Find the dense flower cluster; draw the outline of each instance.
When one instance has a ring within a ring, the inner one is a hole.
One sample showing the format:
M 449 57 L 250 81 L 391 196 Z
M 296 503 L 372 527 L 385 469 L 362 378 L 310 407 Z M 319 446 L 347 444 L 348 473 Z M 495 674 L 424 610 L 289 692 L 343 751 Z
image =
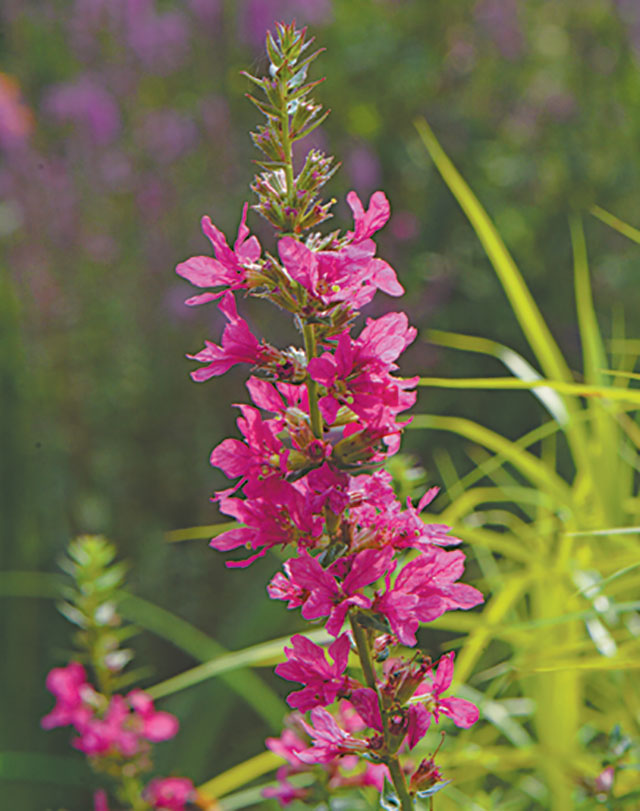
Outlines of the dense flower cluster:
M 292 136 L 311 124 L 295 126 L 300 106 L 318 116 L 320 107 L 304 100 L 313 83 L 300 87 L 315 54 L 300 61 L 308 41 L 291 26 L 279 26 L 277 38 L 267 40 L 272 65 L 268 78 L 251 80 L 263 88 L 269 103 L 257 104 L 269 120 L 253 139 L 271 160 L 253 186 L 260 199 L 254 208 L 274 225 L 278 234 L 276 253 L 265 253 L 246 225 L 246 204 L 233 249 L 207 216 L 202 224 L 216 257 L 195 256 L 178 265 L 177 273 L 204 291 L 186 301 L 190 305 L 215 301 L 227 321 L 219 344 L 207 341 L 203 350 L 189 357 L 203 364 L 191 374 L 196 382 L 220 375 L 239 363 L 252 367 L 247 386 L 252 403 L 239 405 L 239 439 L 227 438 L 213 450 L 210 461 L 235 483 L 215 495 L 220 511 L 238 520 L 240 526 L 218 535 L 210 544 L 221 552 L 247 548 L 249 557 L 226 564 L 245 567 L 274 547 L 290 548 L 292 554 L 267 587 L 270 598 L 282 600 L 308 620 L 321 620 L 334 640 L 327 650 L 296 634 L 277 673 L 303 686 L 288 697 L 289 706 L 312 715 L 268 745 L 288 762 L 278 776 L 279 788 L 272 792 L 284 805 L 301 794 L 285 777 L 310 764 L 321 764 L 337 786 L 340 760 L 363 756 L 382 768 L 365 778 L 375 784 L 388 769 L 404 808 L 425 781 L 418 772 L 407 785 L 396 754 L 406 744 L 411 750 L 442 713 L 464 728 L 478 720 L 477 708 L 464 700 L 441 697 L 453 680 L 453 653 L 440 658 L 436 670 L 428 657 L 387 657 L 393 645 L 415 646 L 418 626 L 454 609 L 469 609 L 483 601 L 479 591 L 460 582 L 465 554 L 441 548 L 459 543 L 443 525 L 425 523 L 420 514 L 438 491 L 429 490 L 416 506 L 398 502 L 389 474 L 380 467 L 399 448 L 401 431 L 408 421 L 400 415 L 414 404 L 416 380 L 397 377 L 397 359 L 417 335 L 403 311 L 368 320 L 356 335 L 353 323 L 378 290 L 395 297 L 404 292 L 393 269 L 377 255 L 373 236 L 389 220 L 390 208 L 384 192 L 374 192 L 366 209 L 354 191 L 346 197 L 355 221 L 347 233 L 302 235 L 310 226 L 327 218 L 329 205 L 317 201 L 316 189 L 332 174 L 331 160 L 312 152 L 296 177 L 290 151 Z M 237 309 L 238 293 L 266 299 L 292 315 L 304 339 L 304 347 L 277 348 L 255 336 Z M 362 663 L 363 683 L 347 674 L 348 656 L 354 646 Z M 325 708 L 338 702 L 337 716 Z
M 92 759 L 96 769 L 111 772 L 124 766 L 130 778 L 149 769 L 150 744 L 167 740 L 175 736 L 178 730 L 178 720 L 169 713 L 155 710 L 152 699 L 140 689 L 134 689 L 125 696 L 116 694 L 108 698 L 94 689 L 87 679 L 85 668 L 77 662 L 71 662 L 66 667 L 55 668 L 47 675 L 46 686 L 56 699 L 54 709 L 42 719 L 42 728 L 47 729 L 63 726 L 72 726 L 78 735 L 72 742 L 73 746 Z M 172 811 L 184 811 L 186 802 L 194 793 L 193 783 L 184 778 L 153 779 L 144 791 L 144 797 L 150 808 Z M 108 811 L 106 795 L 102 790 L 95 794 L 95 809 Z

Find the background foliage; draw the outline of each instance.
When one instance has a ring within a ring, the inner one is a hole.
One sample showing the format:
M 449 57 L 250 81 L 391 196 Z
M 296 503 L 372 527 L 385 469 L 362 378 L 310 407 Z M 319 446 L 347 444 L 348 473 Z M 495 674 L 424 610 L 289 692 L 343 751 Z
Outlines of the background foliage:
M 200 540 L 177 541 L 176 530 L 219 520 L 207 496 L 223 482 L 207 463 L 208 449 L 233 430 L 232 402 L 242 397 L 241 373 L 227 377 L 223 389 L 191 384 L 182 355 L 221 330 L 216 311 L 182 307 L 190 289 L 172 273 L 175 263 L 206 248 L 196 223 L 205 212 L 228 231 L 235 229 L 252 173 L 248 130 L 256 123 L 240 70 L 261 67 L 264 30 L 279 17 L 310 23 L 321 47 L 327 83 L 318 94 L 333 112 L 315 141 L 344 162 L 330 190 L 340 199 L 352 187 L 362 196 L 384 187 L 395 212 L 379 250 L 394 266 L 408 289 L 408 314 L 422 332 L 402 371 L 436 378 L 504 375 L 499 348 L 455 354 L 439 330 L 479 335 L 515 350 L 555 381 L 563 376 L 546 364 L 511 310 L 489 259 L 429 155 L 413 120 L 423 114 L 504 238 L 559 346 L 568 380 L 605 386 L 602 368 L 634 371 L 637 244 L 591 216 L 584 224 L 591 272 L 585 270 L 582 220 L 568 217 L 596 205 L 632 221 L 639 179 L 640 10 L 634 2 L 603 0 L 486 0 L 458 2 L 407 0 L 191 0 L 187 3 L 124 0 L 26 3 L 6 0 L 0 13 L 0 70 L 19 84 L 27 113 L 24 139 L 11 138 L 0 102 L 0 388 L 2 568 L 51 573 L 71 534 L 104 531 L 132 563 L 131 590 L 188 620 L 217 642 L 190 636 L 148 604 L 132 602 L 132 620 L 173 640 L 142 632 L 135 644 L 141 662 L 150 663 L 149 685 L 215 655 L 286 634 L 293 621 L 263 596 L 272 561 L 257 562 L 248 572 L 232 573 Z M 588 589 L 633 565 L 637 535 L 610 535 L 563 543 L 564 532 L 591 532 L 637 524 L 637 426 L 628 400 L 610 407 L 556 392 L 571 414 L 572 436 L 558 442 L 535 434 L 529 447 L 536 464 L 466 423 L 441 422 L 459 416 L 513 440 L 549 421 L 550 413 L 531 393 L 451 389 L 432 381 L 421 394 L 415 425 L 447 431 L 411 430 L 404 444 L 425 469 L 428 483 L 445 483 L 449 492 L 436 505 L 475 546 L 477 584 L 494 597 L 481 621 L 444 627 L 424 640 L 436 646 L 469 631 L 463 654 L 471 691 L 549 708 L 545 717 L 516 704 L 521 733 L 487 723 L 483 746 L 504 747 L 468 775 L 479 781 L 448 792 L 450 807 L 474 807 L 455 793 L 476 797 L 479 807 L 550 807 L 549 785 L 562 796 L 568 785 L 533 743 L 555 735 L 553 702 L 580 694 L 563 730 L 574 757 L 570 783 L 596 777 L 614 724 L 637 736 L 639 700 L 623 673 L 638 668 L 632 609 L 558 622 L 561 613 L 595 611 Z M 84 773 L 66 747 L 66 731 L 41 735 L 37 720 L 49 708 L 43 674 L 64 657 L 68 630 L 49 602 L 54 587 L 43 575 L 3 576 L 3 716 L 0 770 L 9 807 L 87 807 Z M 184 724 L 180 738 L 164 747 L 165 767 L 202 781 L 260 752 L 260 742 L 277 724 L 277 682 L 266 668 L 248 703 L 224 679 L 208 679 L 166 698 Z M 545 681 L 530 671 L 542 650 L 586 657 Z M 614 576 L 608 605 L 632 601 L 635 574 Z M 593 643 L 596 618 L 618 646 L 613 657 Z M 256 309 L 257 330 L 285 342 L 288 336 Z M 492 461 L 482 448 L 509 458 L 510 468 Z M 507 806 L 496 794 L 515 784 Z M 559 572 L 550 601 L 548 571 Z M 514 776 L 504 777 L 508 747 Z M 618 376 L 616 387 L 635 384 Z

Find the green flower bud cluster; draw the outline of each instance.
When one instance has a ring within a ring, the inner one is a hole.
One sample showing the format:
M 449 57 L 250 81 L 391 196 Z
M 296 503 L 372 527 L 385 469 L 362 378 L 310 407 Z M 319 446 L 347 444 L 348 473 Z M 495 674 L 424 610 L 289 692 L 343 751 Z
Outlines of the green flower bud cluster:
M 310 98 L 311 91 L 325 79 L 306 82 L 309 66 L 323 50 L 322 48 L 303 58 L 304 53 L 314 40 L 306 38 L 306 29 L 296 30 L 294 25 L 277 24 L 275 37 L 269 34 L 267 40 L 267 49 L 270 60 L 268 75 L 259 79 L 248 73 L 243 74 L 264 91 L 265 101 L 246 95 L 266 117 L 266 125 L 260 125 L 251 135 L 253 142 L 266 155 L 266 160 L 255 161 L 265 170 L 254 178 L 252 189 L 260 200 L 253 207 L 281 233 L 298 235 L 328 219 L 334 200 L 319 201 L 318 191 L 333 175 L 339 167 L 332 158 L 315 149 L 310 151 L 300 172 L 294 177 L 292 166 L 292 144 L 309 134 L 325 120 L 330 111 L 322 111 L 322 106 Z

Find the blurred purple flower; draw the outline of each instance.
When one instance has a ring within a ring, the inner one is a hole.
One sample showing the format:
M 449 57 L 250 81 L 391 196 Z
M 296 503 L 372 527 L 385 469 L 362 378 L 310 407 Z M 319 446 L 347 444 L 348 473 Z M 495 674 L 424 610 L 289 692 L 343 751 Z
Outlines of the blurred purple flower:
M 95 144 L 104 145 L 112 141 L 120 130 L 120 115 L 118 107 L 112 95 L 99 84 L 87 76 L 82 76 L 77 81 L 58 84 L 53 86 L 46 95 L 43 104 L 45 111 L 59 122 L 71 121 L 82 127 Z
M 474 14 L 479 23 L 483 27 L 494 42 L 503 57 L 510 60 L 516 60 L 523 53 L 524 41 L 518 18 L 518 9 L 516 0 L 479 0 L 475 7 Z
M 157 14 L 152 0 L 126 0 L 125 13 L 126 38 L 130 47 L 147 70 L 163 75 L 169 74 L 181 65 L 188 49 L 190 32 L 186 17 L 182 13 L 175 11 Z
M 280 21 L 289 22 L 294 18 L 299 26 L 307 24 L 318 26 L 328 23 L 332 17 L 332 5 L 331 0 L 248 0 L 241 5 L 240 20 L 240 28 L 243 38 L 251 44 L 261 48 L 264 44 L 266 33 L 269 29 L 273 30 L 275 22 Z
M 368 145 L 360 144 L 350 149 L 345 158 L 344 166 L 349 176 L 351 186 L 361 195 L 368 195 L 381 186 L 381 171 L 380 162 L 375 152 Z
M 147 112 L 138 133 L 139 138 L 143 146 L 158 163 L 169 163 L 175 160 L 192 147 L 196 141 L 198 133 L 194 122 L 186 116 L 174 110 L 166 109 Z

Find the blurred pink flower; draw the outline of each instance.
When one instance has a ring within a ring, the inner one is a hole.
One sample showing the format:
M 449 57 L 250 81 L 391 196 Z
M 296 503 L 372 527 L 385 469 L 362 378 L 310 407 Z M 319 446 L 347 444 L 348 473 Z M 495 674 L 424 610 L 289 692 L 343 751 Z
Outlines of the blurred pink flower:
M 194 785 L 190 779 L 178 777 L 168 777 L 170 778 L 155 779 L 151 781 L 145 790 L 144 797 L 156 809 L 165 809 L 168 811 L 185 811 L 186 803 L 190 801 L 194 795 Z

